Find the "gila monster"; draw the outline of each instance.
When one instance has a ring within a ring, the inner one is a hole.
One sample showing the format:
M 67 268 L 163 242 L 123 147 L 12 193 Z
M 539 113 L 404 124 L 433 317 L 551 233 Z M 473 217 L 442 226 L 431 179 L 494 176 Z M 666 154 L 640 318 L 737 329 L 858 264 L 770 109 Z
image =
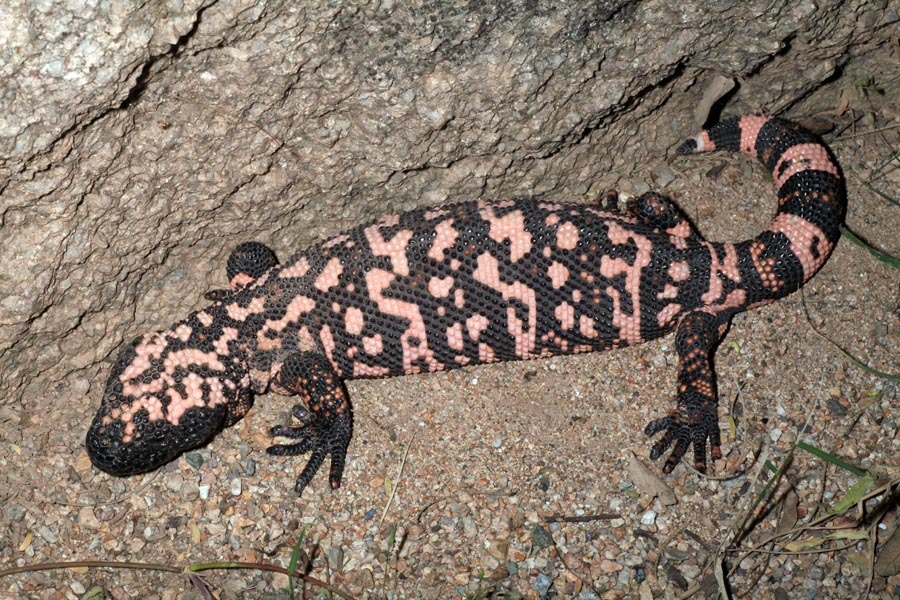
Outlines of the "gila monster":
M 139 336 L 119 354 L 85 440 L 93 465 L 119 477 L 152 470 L 203 444 L 245 416 L 255 395 L 269 391 L 301 397 L 292 411 L 298 425 L 271 427 L 271 434 L 293 441 L 268 447 L 268 454 L 289 456 L 312 453 L 294 488 L 300 494 L 330 454 L 330 487 L 339 488 L 353 425 L 351 406 L 343 381 L 431 372 L 477 364 L 546 357 L 629 346 L 674 332 L 678 358 L 677 403 L 669 414 L 646 425 L 646 435 L 662 434 L 649 453 L 653 460 L 672 447 L 662 471 L 671 472 L 691 446 L 697 470 L 706 471 L 707 444 L 714 459 L 722 458 L 712 357 L 734 314 L 764 305 L 795 291 L 821 268 L 837 242 L 846 206 L 845 182 L 834 156 L 815 136 L 795 124 L 765 116 L 743 116 L 722 121 L 677 147 L 679 155 L 723 149 L 755 156 L 774 176 L 779 206 L 767 229 L 752 239 L 736 243 L 706 242 L 668 198 L 655 192 L 645 193 L 619 211 L 615 192 L 596 204 L 570 204 L 539 198 L 466 202 L 429 207 L 389 216 L 333 236 L 279 264 L 273 251 L 258 242 L 240 243 L 226 264 L 231 289 L 207 293 L 212 304 L 163 331 Z

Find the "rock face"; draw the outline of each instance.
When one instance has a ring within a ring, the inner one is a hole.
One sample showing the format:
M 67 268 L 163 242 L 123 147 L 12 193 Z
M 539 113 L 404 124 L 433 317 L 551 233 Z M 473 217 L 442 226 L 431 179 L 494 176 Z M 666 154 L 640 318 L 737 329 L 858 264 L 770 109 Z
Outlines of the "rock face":
M 671 145 L 694 131 L 719 93 L 701 100 L 714 82 L 741 83 L 727 111 L 781 110 L 833 77 L 858 49 L 879 43 L 898 17 L 888 2 L 834 0 L 730 3 L 604 0 L 588 3 L 513 1 L 471 4 L 380 1 L 355 5 L 245 0 L 202 0 L 115 3 L 10 0 L 0 10 L 0 264 L 0 401 L 12 421 L 58 398 L 73 404 L 79 418 L 95 407 L 111 353 L 141 331 L 164 327 L 202 303 L 202 292 L 224 284 L 224 263 L 233 245 L 256 238 L 286 256 L 292 249 L 375 215 L 431 203 L 483 196 L 542 194 L 568 198 L 594 197 L 626 176 L 646 180 L 646 160 L 662 161 Z

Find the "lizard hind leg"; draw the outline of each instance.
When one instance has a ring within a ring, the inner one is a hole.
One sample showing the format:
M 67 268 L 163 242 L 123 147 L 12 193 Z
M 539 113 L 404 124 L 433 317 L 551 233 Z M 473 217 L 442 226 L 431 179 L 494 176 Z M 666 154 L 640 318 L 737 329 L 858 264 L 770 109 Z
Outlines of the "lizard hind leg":
M 227 275 L 233 291 L 251 284 L 268 270 L 278 264 L 276 254 L 267 246 L 259 242 L 245 242 L 236 246 L 229 257 L 226 268 Z
M 326 456 L 331 455 L 329 482 L 333 489 L 337 489 L 340 485 L 352 431 L 352 412 L 347 393 L 340 379 L 324 355 L 314 352 L 291 354 L 285 361 L 275 379 L 276 387 L 300 396 L 306 404 L 297 404 L 293 410 L 294 416 L 301 422 L 300 426 L 276 426 L 271 429 L 271 435 L 299 440 L 291 444 L 276 444 L 267 449 L 268 454 L 280 456 L 294 456 L 311 452 L 309 460 L 296 482 L 295 490 L 299 494 L 307 486 L 323 463 Z
M 630 215 L 658 229 L 666 231 L 668 234 L 698 242 L 702 242 L 702 237 L 690 222 L 678 206 L 668 197 L 657 192 L 649 191 L 629 201 L 627 209 Z
M 680 323 L 676 333 L 676 348 L 679 359 L 677 406 L 668 416 L 652 421 L 645 429 L 645 433 L 651 436 L 663 430 L 664 434 L 654 445 L 650 454 L 651 459 L 656 459 L 671 445 L 672 450 L 664 465 L 663 472 L 670 473 L 684 456 L 689 446 L 693 447 L 695 468 L 702 473 L 706 472 L 706 448 L 708 443 L 714 460 L 721 459 L 721 439 L 717 413 L 717 397 L 712 366 L 712 356 L 727 327 L 729 317 L 698 311 L 687 314 Z
M 244 242 L 235 247 L 227 260 L 226 271 L 230 286 L 230 290 L 211 290 L 204 295 L 206 299 L 213 301 L 225 301 L 234 293 L 250 285 L 271 268 L 278 264 L 277 256 L 269 247 L 259 242 Z

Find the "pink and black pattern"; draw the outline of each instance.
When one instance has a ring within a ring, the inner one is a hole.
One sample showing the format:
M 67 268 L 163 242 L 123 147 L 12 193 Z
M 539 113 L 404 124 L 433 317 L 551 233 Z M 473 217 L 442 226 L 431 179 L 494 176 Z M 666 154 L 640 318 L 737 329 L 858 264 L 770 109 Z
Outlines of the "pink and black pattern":
M 822 266 L 838 239 L 847 199 L 839 166 L 825 146 L 805 130 L 775 118 L 746 116 L 721 122 L 678 148 L 680 154 L 725 149 L 756 156 L 772 173 L 778 189 L 779 209 L 768 229 L 753 239 L 733 244 L 706 242 L 668 198 L 655 192 L 644 194 L 619 213 L 612 193 L 603 207 L 531 198 L 451 204 L 392 215 L 326 239 L 282 263 L 261 243 L 240 244 L 227 263 L 231 289 L 209 292 L 211 304 L 164 332 L 143 335 L 125 349 L 116 364 L 86 439 L 93 464 L 107 472 L 122 476 L 151 470 L 206 442 L 247 413 L 255 395 L 269 391 L 302 397 L 294 410 L 300 426 L 272 428 L 272 434 L 298 441 L 268 448 L 274 455 L 312 454 L 295 487 L 301 493 L 327 456 L 331 456 L 330 484 L 339 487 L 352 428 L 352 411 L 342 380 L 414 374 L 493 362 L 528 359 L 616 348 L 651 340 L 675 331 L 679 368 L 676 409 L 646 427 L 647 434 L 664 433 L 651 452 L 653 459 L 673 447 L 663 469 L 669 473 L 692 445 L 696 468 L 705 471 L 707 443 L 714 458 L 721 457 L 712 356 L 734 314 L 773 301 L 795 290 Z

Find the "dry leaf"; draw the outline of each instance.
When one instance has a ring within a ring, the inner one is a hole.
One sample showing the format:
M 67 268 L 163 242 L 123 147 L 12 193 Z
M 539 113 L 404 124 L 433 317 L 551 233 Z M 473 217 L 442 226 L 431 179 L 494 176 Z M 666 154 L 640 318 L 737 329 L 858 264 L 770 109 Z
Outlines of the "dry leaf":
M 900 573 L 900 527 L 898 527 L 887 541 L 882 546 L 874 565 L 874 570 L 877 575 L 884 577 L 889 577 Z
M 669 506 L 677 504 L 677 499 L 675 495 L 662 479 L 646 466 L 631 452 L 627 469 L 628 469 L 629 477 L 639 492 L 650 497 L 658 498 L 664 506 Z
M 798 519 L 798 510 L 799 498 L 793 489 L 789 489 L 782 501 L 782 505 L 781 514 L 776 529 L 776 534 L 781 535 L 793 529 Z

